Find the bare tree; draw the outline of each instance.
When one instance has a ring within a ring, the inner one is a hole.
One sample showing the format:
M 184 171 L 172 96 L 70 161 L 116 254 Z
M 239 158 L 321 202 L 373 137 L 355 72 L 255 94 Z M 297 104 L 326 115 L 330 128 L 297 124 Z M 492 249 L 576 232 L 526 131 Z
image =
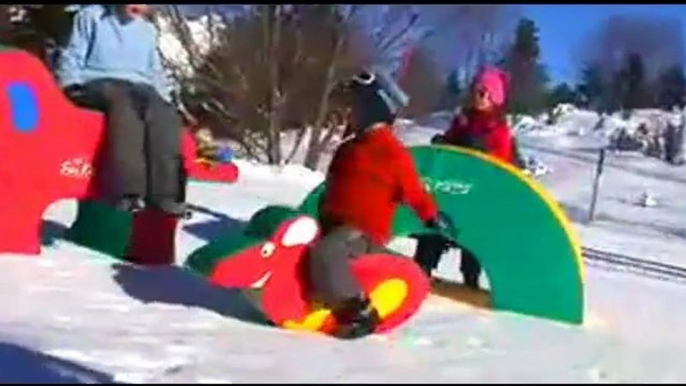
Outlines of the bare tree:
M 415 118 L 435 111 L 439 106 L 440 101 L 446 86 L 446 82 L 435 60 L 435 55 L 423 46 L 421 46 L 417 49 L 413 50 L 407 59 L 407 63 L 400 79 L 400 85 L 410 98 L 409 105 L 404 111 L 404 115 L 410 118 Z
M 354 45 L 356 43 L 352 26 L 355 15 L 359 10 L 360 5 L 354 5 L 349 8 L 347 15 L 341 17 L 336 10 L 328 14 L 328 18 L 316 20 L 316 24 L 321 23 L 320 28 L 329 29 L 328 41 L 321 42 L 324 75 L 323 83 L 318 93 L 319 97 L 316 116 L 312 129 L 304 162 L 305 166 L 314 169 L 318 166 L 324 148 L 331 140 L 335 132 L 336 126 L 325 125 L 328 115 L 331 111 L 329 104 L 331 93 L 335 84 L 344 78 L 350 76 L 354 72 L 360 69 L 358 65 L 363 63 L 355 63 L 355 59 L 362 59 L 360 55 L 356 55 Z M 345 63 L 346 58 L 353 59 L 353 63 Z
M 575 56 L 580 58 L 580 69 L 593 67 L 601 74 L 605 83 L 613 84 L 624 69 L 626 65 L 627 58 L 632 55 L 641 58 L 645 73 L 645 81 L 649 83 L 655 82 L 663 69 L 676 64 L 684 64 L 685 44 L 681 21 L 674 17 L 665 17 L 650 15 L 614 15 L 606 19 L 587 35 L 578 48 Z M 606 99 L 611 100 L 616 99 L 617 95 L 607 95 Z
M 681 21 L 676 18 L 643 15 L 639 16 L 623 16 L 617 15 L 607 18 L 589 38 L 587 42 L 587 54 L 581 57 L 589 61 L 599 62 L 610 68 L 615 69 L 622 66 L 625 57 L 630 53 L 638 54 L 644 59 L 646 67 L 650 69 L 649 77 L 653 78 L 660 69 L 674 63 L 684 63 L 685 44 Z
M 366 6 L 356 5 L 346 6 L 324 5 L 280 5 L 248 7 L 242 12 L 222 17 L 223 28 L 215 30 L 216 42 L 207 53 L 199 53 L 188 24 L 174 7 L 164 15 L 169 23 L 174 25 L 171 32 L 178 38 L 188 55 L 186 66 L 193 68 L 192 72 L 175 71 L 174 76 L 180 80 L 182 97 L 188 108 L 202 124 L 211 127 L 218 137 L 225 137 L 236 141 L 247 156 L 278 164 L 292 161 L 300 147 L 305 144 L 304 165 L 314 169 L 319 165 L 322 155 L 340 132 L 340 115 L 336 115 L 336 104 L 331 94 L 337 83 L 366 67 L 392 58 L 417 20 L 410 6 L 393 11 L 393 16 L 375 32 L 369 29 L 364 17 Z M 290 149 L 283 148 L 290 141 Z
M 511 41 L 514 29 L 519 18 L 520 10 L 519 6 L 498 4 L 492 5 L 473 5 L 452 4 L 448 5 L 429 5 L 421 7 L 421 26 L 426 28 L 425 40 L 421 42 L 433 52 L 441 53 L 436 58 L 439 66 L 449 72 L 457 69 L 462 83 L 466 83 L 483 64 L 498 62 Z

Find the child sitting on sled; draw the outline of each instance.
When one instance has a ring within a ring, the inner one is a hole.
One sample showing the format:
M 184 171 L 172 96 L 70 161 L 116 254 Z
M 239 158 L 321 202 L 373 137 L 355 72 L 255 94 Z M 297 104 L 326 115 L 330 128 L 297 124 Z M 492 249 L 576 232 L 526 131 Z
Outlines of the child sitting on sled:
M 335 153 L 327 173 L 325 191 L 320 202 L 320 222 L 324 236 L 313 248 L 310 254 L 310 278 L 315 299 L 330 307 L 339 327 L 333 335 L 346 339 L 362 337 L 372 333 L 380 322 L 380 317 L 351 272 L 349 261 L 364 254 L 385 251 L 384 247 L 391 237 L 393 217 L 399 204 L 408 204 L 428 226 L 452 234 L 453 231 L 443 215 L 439 212 L 433 198 L 425 189 L 409 152 L 395 136 L 393 126 L 398 110 L 406 105 L 408 99 L 393 82 L 381 74 L 365 72 L 354 77 L 345 87 L 349 139 L 340 146 Z
M 449 144 L 479 150 L 520 168 L 524 167 L 518 152 L 515 140 L 505 118 L 505 106 L 508 84 L 508 75 L 497 68 L 487 68 L 476 76 L 472 83 L 470 98 L 467 108 L 455 117 L 448 131 L 442 135 L 438 135 L 432 139 L 432 143 Z M 415 260 L 424 270 L 429 275 L 436 268 L 443 253 L 450 248 L 452 243 L 439 235 L 424 235 L 417 237 L 418 241 L 415 256 Z M 471 288 L 478 289 L 481 266 L 469 250 L 462 249 L 461 271 L 466 285 Z

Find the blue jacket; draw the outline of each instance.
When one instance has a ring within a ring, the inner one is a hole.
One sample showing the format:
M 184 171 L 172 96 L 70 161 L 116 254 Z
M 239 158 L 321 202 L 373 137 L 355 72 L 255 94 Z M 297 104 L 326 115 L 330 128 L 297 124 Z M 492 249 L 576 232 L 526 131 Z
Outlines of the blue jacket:
M 67 45 L 63 50 L 57 64 L 56 74 L 61 87 L 84 84 L 90 81 L 105 78 L 112 78 L 151 85 L 157 90 L 161 97 L 168 101 L 170 100 L 169 89 L 157 47 L 158 34 L 154 25 L 150 22 L 139 17 L 125 23 L 121 22 L 113 7 L 108 5 L 89 5 L 80 9 L 75 16 L 70 39 Z

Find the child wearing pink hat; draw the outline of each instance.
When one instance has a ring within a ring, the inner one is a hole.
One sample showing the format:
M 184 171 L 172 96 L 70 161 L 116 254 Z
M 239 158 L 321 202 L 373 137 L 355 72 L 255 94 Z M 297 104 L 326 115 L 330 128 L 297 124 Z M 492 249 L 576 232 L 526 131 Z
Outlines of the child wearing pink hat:
M 432 139 L 432 143 L 442 143 L 479 150 L 489 154 L 505 162 L 521 167 L 517 154 L 515 142 L 510 128 L 505 119 L 505 108 L 509 83 L 509 76 L 499 68 L 489 67 L 480 72 L 473 81 L 468 105 L 461 114 L 455 117 L 448 131 L 443 135 L 438 135 Z M 430 277 L 432 270 L 436 268 L 443 252 L 450 248 L 448 242 L 440 236 L 427 235 L 418 237 L 418 243 L 414 259 Z M 469 251 L 462 249 L 461 271 L 466 285 L 475 289 L 479 288 L 478 280 L 481 270 L 480 264 Z
M 476 76 L 472 85 L 469 104 L 462 114 L 454 119 L 450 128 L 444 135 L 434 140 L 439 142 L 481 150 L 507 163 L 516 164 L 513 149 L 513 138 L 509 127 L 506 122 L 504 112 L 509 81 L 507 74 L 496 68 L 490 67 L 485 69 Z
M 496 68 L 487 68 L 477 76 L 474 83 L 478 87 L 480 87 L 487 91 L 490 101 L 496 106 L 502 106 L 505 104 L 506 90 L 507 85 L 509 82 L 509 78 L 507 74 Z

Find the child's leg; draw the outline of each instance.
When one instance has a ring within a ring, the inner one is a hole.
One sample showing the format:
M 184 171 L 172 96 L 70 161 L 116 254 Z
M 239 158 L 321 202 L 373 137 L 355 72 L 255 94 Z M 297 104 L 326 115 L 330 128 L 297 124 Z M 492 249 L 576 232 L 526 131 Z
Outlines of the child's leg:
M 464 278 L 464 282 L 468 287 L 476 289 L 479 288 L 479 284 L 478 280 L 481 272 L 481 268 L 480 264 L 476 258 L 467 250 L 463 249 L 461 252 L 461 271 Z
M 420 266 L 427 276 L 431 277 L 432 271 L 437 268 L 442 255 L 448 248 L 447 244 L 444 237 L 437 235 L 423 235 L 416 237 L 417 245 L 414 256 L 414 261 Z
M 367 252 L 369 247 L 361 232 L 350 227 L 343 226 L 334 229 L 315 244 L 310 253 L 309 259 L 310 277 L 313 293 L 317 299 L 328 305 L 334 305 L 346 299 L 359 296 L 362 292 L 361 286 L 350 270 L 349 261 Z
M 186 209 L 182 204 L 184 195 L 182 191 L 184 188 L 181 183 L 182 163 L 181 144 L 182 122 L 174 107 L 166 102 L 151 89 L 144 91 L 146 101 L 145 118 L 147 126 L 146 151 L 146 156 L 148 160 L 148 172 L 149 182 L 147 195 L 150 202 L 161 209 L 170 212 L 181 214 Z
M 339 326 L 334 335 L 347 339 L 358 338 L 373 333 L 380 320 L 378 313 L 366 297 L 359 283 L 352 273 L 349 261 L 367 253 L 382 252 L 383 248 L 373 244 L 359 231 L 350 227 L 343 226 L 334 229 L 330 232 L 313 247 L 309 256 L 310 277 L 314 298 L 322 301 L 331 308 Z

